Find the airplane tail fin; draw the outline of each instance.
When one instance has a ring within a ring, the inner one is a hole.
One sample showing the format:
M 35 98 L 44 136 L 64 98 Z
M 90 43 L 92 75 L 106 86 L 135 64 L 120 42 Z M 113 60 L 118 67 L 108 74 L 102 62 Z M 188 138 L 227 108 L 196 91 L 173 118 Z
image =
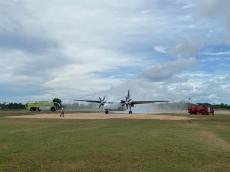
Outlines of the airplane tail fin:
M 128 90 L 128 93 L 126 99 L 129 100 L 130 98 L 130 90 Z

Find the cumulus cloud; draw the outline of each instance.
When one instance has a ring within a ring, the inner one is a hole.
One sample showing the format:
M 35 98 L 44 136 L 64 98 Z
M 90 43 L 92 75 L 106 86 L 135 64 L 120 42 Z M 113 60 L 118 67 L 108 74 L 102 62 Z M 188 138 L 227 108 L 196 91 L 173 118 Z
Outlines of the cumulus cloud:
M 181 40 L 172 48 L 171 53 L 175 56 L 179 58 L 185 58 L 191 56 L 195 56 L 196 54 L 202 46 L 202 38 L 193 38 L 195 37 L 188 39 L 190 38 L 185 39 L 187 38 Z
M 205 16 L 210 18 L 220 20 L 218 21 L 225 22 L 230 28 L 230 23 L 229 19 L 230 15 L 229 7 L 230 3 L 228 0 L 204 0 L 200 1 L 197 1 L 198 8 L 201 14 Z
M 40 53 L 53 47 L 58 47 L 57 43 L 52 39 L 48 33 L 48 30 L 40 25 L 39 20 L 33 12 L 33 10 L 28 7 L 25 1 L 0 1 L 0 19 L 1 17 L 0 24 L 0 48 L 12 49 L 16 49 L 28 52 L 34 53 Z
M 216 31 L 219 36 L 220 37 L 216 38 L 216 44 L 220 39 L 222 43 L 224 41 L 229 44 L 230 38 L 230 23 L 229 19 L 230 15 L 229 7 L 230 3 L 228 0 L 206 0 L 198 1 L 200 0 L 195 0 L 196 10 L 197 12 L 198 10 L 199 17 L 200 19 L 200 15 L 204 20 L 202 21 L 207 25 L 212 25 L 212 30 L 211 27 L 208 31 L 209 33 L 213 35 Z
M 42 38 L 35 37 L 31 35 L 31 36 L 25 34 L 17 33 L 1 33 L 0 36 L 0 45 L 1 49 L 16 49 L 25 51 L 31 53 L 41 53 L 51 48 L 53 48 L 57 47 L 57 44 L 51 40 L 47 40 Z
M 58 0 L 42 1 L 20 0 L 6 1 L 0 0 L 0 65 L 1 79 L 0 83 L 2 90 L 0 92 L 1 100 L 9 100 L 26 101 L 32 99 L 50 99 L 54 97 L 59 97 L 69 101 L 77 97 L 91 94 L 107 92 L 114 93 L 116 98 L 122 90 L 133 89 L 139 98 L 153 98 L 147 94 L 150 93 L 155 97 L 164 98 L 176 97 L 180 99 L 186 96 L 186 90 L 193 89 L 192 93 L 196 93 L 196 87 L 203 86 L 198 80 L 189 80 L 182 74 L 197 72 L 195 68 L 199 63 L 201 57 L 197 56 L 204 46 L 222 39 L 225 35 L 216 36 L 221 30 L 213 19 L 204 24 L 204 17 L 215 15 L 227 22 L 228 13 L 222 4 L 229 2 L 223 0 L 219 2 L 213 0 L 199 2 L 195 0 L 143 0 L 126 1 L 116 0 L 109 1 L 101 0 L 87 0 L 83 1 L 75 0 L 64 1 Z M 197 7 L 204 10 L 200 12 L 202 18 L 196 18 Z M 215 9 L 223 9 L 227 15 L 215 13 Z M 210 96 L 200 92 L 202 96 L 208 100 Z M 215 82 L 225 85 L 218 78 Z M 133 80 L 127 77 L 132 75 Z M 205 72 L 209 73 L 208 68 Z
M 159 64 L 151 68 L 144 71 L 140 76 L 140 78 L 150 80 L 148 81 L 157 82 L 168 80 L 170 79 L 177 74 L 178 74 L 190 69 L 196 62 L 195 58 L 190 58 L 184 59 L 186 58 L 182 58 L 174 61 L 163 63 L 165 64 Z

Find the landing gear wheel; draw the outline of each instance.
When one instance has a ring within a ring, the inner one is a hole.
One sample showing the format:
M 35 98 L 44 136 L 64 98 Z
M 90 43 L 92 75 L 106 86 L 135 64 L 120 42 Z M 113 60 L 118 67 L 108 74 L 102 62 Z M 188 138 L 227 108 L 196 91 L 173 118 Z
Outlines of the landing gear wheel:
M 132 111 L 130 109 L 129 114 L 132 114 Z
M 109 114 L 109 110 L 105 110 L 105 114 Z

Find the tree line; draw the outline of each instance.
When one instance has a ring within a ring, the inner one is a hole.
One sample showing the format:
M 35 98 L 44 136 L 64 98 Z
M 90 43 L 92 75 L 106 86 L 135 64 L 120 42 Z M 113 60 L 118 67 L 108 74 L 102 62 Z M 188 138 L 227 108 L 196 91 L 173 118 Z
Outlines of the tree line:
M 228 104 L 220 103 L 222 104 L 214 104 L 211 106 L 215 109 L 228 110 L 230 110 L 230 105 Z
M 230 105 L 229 104 L 219 103 L 221 104 L 216 104 L 202 103 L 196 103 L 199 105 L 210 106 L 214 108 L 214 109 L 223 110 L 230 110 Z
M 24 110 L 25 108 L 25 104 L 19 103 L 0 103 L 0 109 L 3 110 Z

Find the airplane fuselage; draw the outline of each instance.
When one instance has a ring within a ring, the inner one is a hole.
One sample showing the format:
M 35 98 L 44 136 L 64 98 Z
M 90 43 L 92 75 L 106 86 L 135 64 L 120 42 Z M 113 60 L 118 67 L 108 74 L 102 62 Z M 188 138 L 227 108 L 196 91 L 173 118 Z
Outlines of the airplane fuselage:
M 123 105 L 119 102 L 110 102 L 112 103 L 107 103 L 104 105 L 104 109 L 110 111 L 126 111 L 127 109 L 127 107 Z

